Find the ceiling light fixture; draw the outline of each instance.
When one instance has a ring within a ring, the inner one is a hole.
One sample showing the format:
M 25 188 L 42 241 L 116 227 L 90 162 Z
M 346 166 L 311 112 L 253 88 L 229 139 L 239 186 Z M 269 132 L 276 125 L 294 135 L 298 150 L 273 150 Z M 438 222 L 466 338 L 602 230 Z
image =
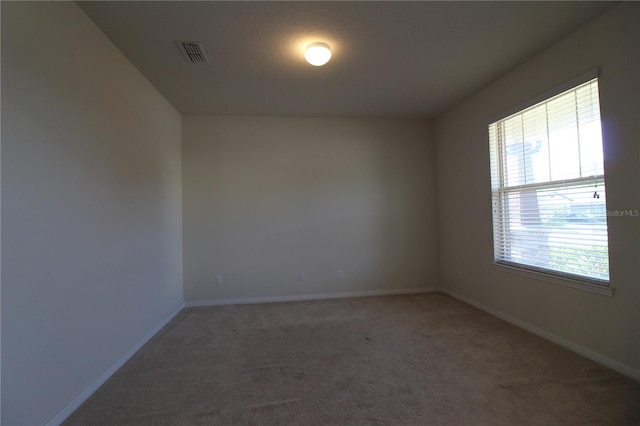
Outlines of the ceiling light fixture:
M 331 51 L 329 45 L 320 42 L 316 42 L 308 45 L 305 50 L 305 58 L 307 62 L 314 66 L 321 66 L 325 64 L 330 60 L 331 56 Z

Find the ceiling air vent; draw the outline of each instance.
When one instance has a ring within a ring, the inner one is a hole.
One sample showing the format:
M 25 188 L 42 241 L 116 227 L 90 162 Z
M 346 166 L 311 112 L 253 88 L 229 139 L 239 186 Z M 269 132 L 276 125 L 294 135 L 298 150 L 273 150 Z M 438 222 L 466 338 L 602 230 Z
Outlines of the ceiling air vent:
M 189 62 L 194 63 L 208 63 L 208 59 L 200 42 L 194 41 L 177 41 L 178 46 L 185 57 Z

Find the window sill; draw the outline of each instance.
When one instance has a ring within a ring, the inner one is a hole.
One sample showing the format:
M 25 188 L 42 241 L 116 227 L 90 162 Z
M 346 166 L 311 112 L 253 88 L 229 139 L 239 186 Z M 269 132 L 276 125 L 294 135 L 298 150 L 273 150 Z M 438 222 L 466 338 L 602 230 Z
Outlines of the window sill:
M 531 270 L 507 264 L 497 263 L 493 263 L 493 267 L 501 271 L 529 278 L 540 280 L 554 284 L 560 285 L 605 296 L 612 297 L 615 292 L 615 288 L 604 286 L 585 279 L 585 280 L 574 279 Z

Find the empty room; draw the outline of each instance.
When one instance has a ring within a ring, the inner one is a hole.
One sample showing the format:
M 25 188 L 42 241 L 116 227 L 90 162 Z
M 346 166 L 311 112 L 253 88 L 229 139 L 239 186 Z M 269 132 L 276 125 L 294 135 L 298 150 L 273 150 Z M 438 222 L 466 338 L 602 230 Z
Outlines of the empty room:
M 640 2 L 373 2 L 1 1 L 1 425 L 640 425 Z

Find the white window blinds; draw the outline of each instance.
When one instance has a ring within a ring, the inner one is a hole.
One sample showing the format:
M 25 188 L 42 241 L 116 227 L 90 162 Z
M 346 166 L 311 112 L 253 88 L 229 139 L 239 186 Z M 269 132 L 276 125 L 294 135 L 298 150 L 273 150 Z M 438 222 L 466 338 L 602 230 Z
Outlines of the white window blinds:
M 494 235 L 494 256 L 496 262 L 538 271 L 593 280 L 600 284 L 608 285 L 609 277 L 608 244 L 602 139 L 597 78 L 493 123 L 489 124 Z

